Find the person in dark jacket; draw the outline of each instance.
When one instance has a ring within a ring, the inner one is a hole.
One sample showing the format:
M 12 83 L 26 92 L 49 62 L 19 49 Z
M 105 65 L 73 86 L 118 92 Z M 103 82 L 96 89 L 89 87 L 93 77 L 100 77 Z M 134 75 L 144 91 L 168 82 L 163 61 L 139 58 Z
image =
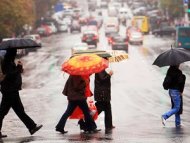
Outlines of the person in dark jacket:
M 170 117 L 175 114 L 175 123 L 176 127 L 180 127 L 181 125 L 181 121 L 180 114 L 182 114 L 183 106 L 183 101 L 182 94 L 184 89 L 186 77 L 179 68 L 179 65 L 175 66 L 170 66 L 168 70 L 165 78 L 163 83 L 163 87 L 167 90 L 169 89 L 169 94 L 171 98 L 172 105 L 172 109 L 162 115 L 162 122 L 165 127 L 166 120 Z
M 0 107 L 0 138 L 5 137 L 7 136 L 1 134 L 2 123 L 5 116 L 9 111 L 11 107 L 20 119 L 25 125 L 28 129 L 31 135 L 35 133 L 37 131 L 42 127 L 42 125 L 38 125 L 25 113 L 23 105 L 20 98 L 19 91 L 20 89 L 21 91 L 22 79 L 21 74 L 23 71 L 23 67 L 21 62 L 19 61 L 16 66 L 14 61 L 15 59 L 17 50 L 15 49 L 11 49 L 7 50 L 2 63 L 1 68 L 2 66 L 2 71 L 5 76 L 5 77 L 1 83 L 1 87 L 2 99 Z
M 95 104 L 99 115 L 103 110 L 105 114 L 105 120 L 104 118 L 105 125 L 105 129 L 106 133 L 108 133 L 116 126 L 113 126 L 112 121 L 112 117 L 111 102 L 110 104 L 111 98 L 111 76 L 113 75 L 113 71 L 112 70 L 108 73 L 104 70 L 100 72 L 95 74 L 95 78 L 94 97 L 96 102 Z M 85 130 L 86 124 L 85 126 L 85 122 L 81 119 L 82 120 L 79 120 L 80 129 L 81 129 Z
M 56 131 L 57 131 L 63 134 L 68 132 L 64 130 L 64 129 L 66 122 L 69 116 L 73 113 L 77 106 L 81 109 L 84 115 L 86 124 L 87 126 L 87 131 L 90 132 L 96 132 L 100 130 L 97 130 L 97 127 L 93 119 L 90 114 L 90 110 L 89 109 L 86 101 L 87 97 L 85 95 L 86 83 L 84 79 L 82 76 L 76 75 L 70 75 L 65 85 L 63 92 L 63 94 L 67 96 L 68 101 L 68 105 L 66 110 L 64 114 L 62 116 L 60 120 L 56 126 Z
M 112 117 L 111 102 L 110 104 L 111 98 L 111 76 L 113 75 L 113 71 L 111 69 L 108 74 L 105 70 L 104 70 L 100 72 L 95 74 L 95 82 L 94 93 L 94 97 L 96 102 L 95 104 L 97 108 L 99 115 L 103 110 L 105 114 L 105 121 L 104 119 L 105 124 L 105 128 L 106 132 L 108 132 L 112 130 L 116 126 L 113 126 L 112 121 Z

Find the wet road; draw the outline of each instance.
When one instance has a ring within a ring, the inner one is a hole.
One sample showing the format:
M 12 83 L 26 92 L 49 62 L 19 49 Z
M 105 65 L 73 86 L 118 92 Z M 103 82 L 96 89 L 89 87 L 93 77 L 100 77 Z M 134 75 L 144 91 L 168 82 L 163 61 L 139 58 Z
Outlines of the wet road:
M 144 38 L 144 46 L 129 46 L 129 59 L 126 60 L 119 63 L 112 63 L 109 68 L 111 68 L 114 72 L 112 79 L 112 99 L 113 123 L 116 127 L 111 134 L 105 134 L 104 129 L 104 116 L 101 114 L 96 122 L 98 126 L 102 131 L 98 133 L 88 135 L 81 133 L 76 120 L 68 120 L 65 129 L 69 131 L 68 134 L 62 135 L 55 132 L 55 126 L 65 110 L 67 105 L 66 97 L 61 94 L 68 75 L 63 73 L 60 69 L 63 61 L 69 57 L 71 53 L 71 48 L 74 42 L 79 42 L 81 35 L 78 33 L 71 34 L 63 33 L 64 34 L 59 34 L 43 39 L 43 47 L 35 53 L 31 53 L 21 60 L 24 62 L 25 70 L 23 77 L 23 89 L 20 93 L 26 111 L 37 123 L 41 123 L 45 126 L 41 130 L 32 136 L 30 134 L 12 110 L 9 113 L 5 118 L 3 126 L 3 133 L 7 134 L 9 137 L 0 141 L 4 143 L 65 143 L 72 142 L 76 143 L 81 142 L 87 142 L 95 143 L 99 142 L 104 143 L 110 142 L 111 143 L 190 143 L 190 127 L 189 118 L 190 112 L 188 104 L 190 100 L 189 89 L 189 63 L 181 65 L 183 70 L 187 76 L 187 81 L 184 93 L 184 111 L 182 118 L 183 127 L 179 129 L 175 129 L 174 119 L 173 117 L 168 120 L 166 127 L 162 126 L 160 117 L 162 113 L 170 109 L 170 100 L 166 91 L 162 88 L 162 84 L 167 68 L 159 68 L 151 64 L 155 58 L 160 52 L 170 48 L 172 40 L 168 38 L 156 38 L 151 35 L 146 35 Z M 110 49 L 107 45 L 103 28 L 100 31 L 101 38 L 98 49 Z M 93 90 L 93 76 L 92 76 L 91 82 L 92 92 Z M 121 27 L 121 32 L 123 32 L 124 27 Z

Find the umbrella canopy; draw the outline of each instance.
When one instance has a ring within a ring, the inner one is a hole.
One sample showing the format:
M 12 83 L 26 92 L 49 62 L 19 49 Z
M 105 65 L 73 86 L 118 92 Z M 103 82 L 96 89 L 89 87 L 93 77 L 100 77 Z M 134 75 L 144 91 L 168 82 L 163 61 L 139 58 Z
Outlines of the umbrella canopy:
M 108 62 L 119 62 L 123 60 L 128 59 L 128 54 L 126 52 L 119 50 L 108 50 L 110 51 L 96 50 L 91 49 L 89 50 L 84 50 L 86 51 L 82 50 L 79 50 L 74 53 L 73 56 L 84 54 L 88 53 L 92 53 L 104 58 L 106 58 L 110 61 Z
M 171 48 L 171 49 L 164 52 L 159 55 L 153 63 L 153 65 L 156 65 L 160 67 L 167 66 L 178 65 L 184 62 L 189 61 L 190 61 L 190 51 L 183 48 Z
M 109 58 L 109 62 L 118 62 L 128 59 L 128 55 L 125 51 L 119 50 L 109 50 L 111 51 L 107 51 L 110 55 L 111 53 L 111 57 Z
M 112 55 L 107 52 L 103 50 L 98 50 L 90 49 L 88 50 L 78 50 L 72 54 L 74 55 L 72 56 L 75 56 L 83 54 L 95 54 L 99 56 L 105 58 L 107 58 L 112 57 L 110 56 Z
M 15 49 L 20 49 L 31 48 L 42 47 L 34 41 L 30 39 L 22 38 L 13 38 L 15 39 L 11 39 L 6 41 L 2 41 L 0 44 L 0 50 Z
M 72 75 L 89 75 L 95 73 L 97 73 L 103 70 L 108 67 L 108 61 L 94 54 L 84 54 L 76 56 L 75 56 L 71 58 L 67 61 L 62 64 L 62 70 Z

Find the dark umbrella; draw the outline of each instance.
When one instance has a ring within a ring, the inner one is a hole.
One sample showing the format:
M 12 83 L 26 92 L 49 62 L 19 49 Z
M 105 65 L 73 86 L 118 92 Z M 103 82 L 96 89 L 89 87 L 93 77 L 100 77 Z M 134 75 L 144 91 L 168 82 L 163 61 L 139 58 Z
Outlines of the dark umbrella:
M 165 66 L 178 65 L 187 61 L 190 61 L 190 51 L 183 48 L 171 48 L 171 49 L 164 52 L 159 55 L 153 63 L 153 65 L 157 65 L 157 66 L 161 67 Z
M 11 39 L 6 41 L 2 41 L 0 44 L 0 50 L 15 49 L 20 49 L 31 48 L 42 47 L 34 41 L 30 39 L 20 38 L 14 38 L 16 39 Z

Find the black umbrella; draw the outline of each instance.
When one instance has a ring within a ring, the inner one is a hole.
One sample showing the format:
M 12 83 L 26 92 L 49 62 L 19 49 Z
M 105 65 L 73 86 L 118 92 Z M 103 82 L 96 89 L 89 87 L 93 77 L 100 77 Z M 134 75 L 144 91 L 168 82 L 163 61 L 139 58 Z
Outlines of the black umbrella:
M 153 65 L 156 65 L 160 67 L 174 65 L 178 65 L 187 61 L 190 61 L 190 51 L 183 48 L 171 48 L 171 49 L 164 52 L 159 55 L 153 63 Z
M 31 48 L 42 47 L 34 41 L 30 39 L 22 38 L 14 38 L 16 39 L 11 39 L 6 41 L 2 41 L 0 44 L 0 50 L 15 49 L 20 49 Z

